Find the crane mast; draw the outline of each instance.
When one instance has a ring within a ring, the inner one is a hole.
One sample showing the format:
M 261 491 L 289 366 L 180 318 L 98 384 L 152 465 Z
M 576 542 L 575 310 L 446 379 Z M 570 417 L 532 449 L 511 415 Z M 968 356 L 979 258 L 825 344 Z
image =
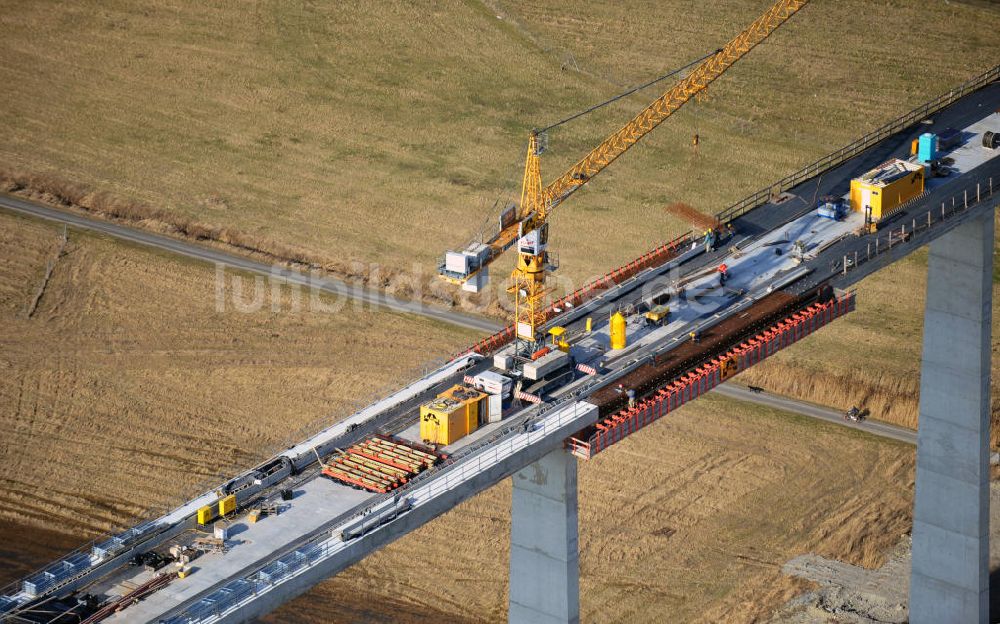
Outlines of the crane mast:
M 511 276 L 508 290 L 515 298 L 515 329 L 517 338 L 531 342 L 536 341 L 538 330 L 545 321 L 544 300 L 550 289 L 545 286 L 545 275 L 552 267 L 547 250 L 547 220 L 552 210 L 603 170 L 671 115 L 698 94 L 805 5 L 809 0 L 779 0 L 742 32 L 692 70 L 689 74 L 547 186 L 542 186 L 540 169 L 541 137 L 537 129 L 530 132 L 520 201 L 513 218 L 501 219 L 500 231 L 486 243 L 474 244 L 460 254 L 449 252 L 439 274 L 445 279 L 475 292 L 485 285 L 486 269 L 491 262 L 517 241 L 519 258 Z M 459 260 L 458 255 L 464 256 L 464 267 Z
M 546 249 L 548 230 L 547 220 L 550 203 L 546 198 L 542 186 L 540 174 L 540 149 L 538 133 L 532 132 L 529 137 L 520 205 L 523 216 L 519 222 L 517 263 L 511 275 L 508 291 L 513 295 L 515 303 L 515 334 L 518 338 L 533 341 L 538 327 L 545 323 L 544 297 L 551 290 L 545 286 L 545 271 L 551 267 Z

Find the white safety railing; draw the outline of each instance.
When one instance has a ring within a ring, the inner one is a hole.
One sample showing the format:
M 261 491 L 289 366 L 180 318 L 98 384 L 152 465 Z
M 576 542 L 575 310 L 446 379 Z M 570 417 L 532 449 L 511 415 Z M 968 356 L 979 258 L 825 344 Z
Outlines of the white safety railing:
M 953 191 L 949 197 L 933 203 L 927 210 L 915 215 L 906 214 L 906 218 L 889 217 L 890 225 L 878 231 L 864 251 L 856 251 L 849 255 L 844 255 L 834 268 L 845 274 L 888 252 L 913 238 L 982 204 L 994 201 L 994 179 L 990 177 L 984 181 L 973 183 Z M 997 193 L 996 199 L 1000 199 L 1000 189 L 996 189 Z
M 231 479 L 221 473 L 209 477 L 194 487 L 186 488 L 188 493 L 182 497 L 173 497 L 165 504 L 150 509 L 146 517 L 153 517 L 131 527 L 99 536 L 36 571 L 0 588 L 0 618 L 26 602 L 58 590 L 85 577 L 98 566 L 144 541 L 151 535 L 167 529 L 166 519 L 191 502 L 208 497 L 214 499 L 214 493 Z M 265 453 L 261 448 L 257 454 L 262 461 L 275 457 L 298 442 L 336 428 L 351 418 L 410 387 L 418 384 L 427 377 L 448 367 L 454 360 L 436 359 L 423 364 L 406 375 L 414 380 L 402 386 L 397 382 L 386 385 L 383 391 L 374 394 L 365 407 L 364 401 L 356 403 L 354 407 L 363 406 L 345 419 L 327 415 L 296 431 Z M 191 492 L 200 493 L 192 497 Z M 378 411 L 370 416 L 378 416 Z
M 835 151 L 806 166 L 776 183 L 758 191 L 715 215 L 723 223 L 728 222 L 764 204 L 781 193 L 838 165 L 868 149 L 883 140 L 923 120 L 976 90 L 1000 78 L 1000 64 L 959 86 L 889 122 L 850 144 Z

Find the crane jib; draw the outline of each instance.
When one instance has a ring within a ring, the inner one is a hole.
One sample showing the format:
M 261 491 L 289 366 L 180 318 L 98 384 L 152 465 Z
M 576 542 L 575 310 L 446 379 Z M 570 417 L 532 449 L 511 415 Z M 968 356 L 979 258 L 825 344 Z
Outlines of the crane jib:
M 666 119 L 706 88 L 748 52 L 765 39 L 806 4 L 809 0 L 779 0 L 749 26 L 719 50 L 673 73 L 679 73 L 692 65 L 696 65 L 687 75 L 550 184 L 543 187 L 540 172 L 540 155 L 545 139 L 544 130 L 534 130 L 530 133 L 520 200 L 515 221 L 501 224 L 500 232 L 484 243 L 474 243 L 463 253 L 448 252 L 439 274 L 445 279 L 460 284 L 467 290 L 477 292 L 483 287 L 488 276 L 484 269 L 522 236 L 545 227 L 549 213 L 578 189 L 587 183 Z M 545 273 L 555 266 L 542 239 L 537 245 L 519 246 L 519 261 L 511 276 L 509 291 L 515 295 L 515 323 L 518 335 L 531 340 L 541 318 L 545 294 L 550 290 L 545 284 Z M 554 127 L 663 79 L 664 76 L 549 127 Z
M 809 0 L 781 0 L 716 53 L 711 55 L 675 86 L 653 102 L 637 115 L 631 121 L 609 137 L 561 176 L 547 186 L 543 192 L 551 207 L 563 201 L 578 188 L 590 180 L 641 139 L 705 88 L 806 4 Z

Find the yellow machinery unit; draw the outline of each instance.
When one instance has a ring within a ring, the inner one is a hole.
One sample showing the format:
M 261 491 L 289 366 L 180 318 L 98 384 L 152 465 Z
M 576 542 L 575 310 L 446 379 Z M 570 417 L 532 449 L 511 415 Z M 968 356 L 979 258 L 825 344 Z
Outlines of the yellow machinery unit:
M 610 346 L 612 350 L 624 349 L 627 343 L 626 330 L 626 321 L 621 312 L 615 312 L 610 319 Z
M 457 385 L 420 407 L 420 439 L 429 444 L 448 445 L 478 429 L 480 422 L 488 421 L 489 413 L 488 394 L 464 385 Z
M 561 326 L 555 326 L 550 329 L 548 333 L 550 334 L 552 341 L 552 346 L 564 352 L 569 352 L 570 346 L 565 328 Z
M 921 165 L 900 159 L 892 159 L 851 181 L 850 201 L 852 211 L 864 212 L 867 224 L 875 224 L 889 216 L 905 203 L 923 194 L 925 181 L 925 168 Z
M 202 525 L 206 525 L 212 521 L 215 517 L 212 505 L 206 505 L 198 509 L 197 514 L 197 522 Z
M 668 320 L 670 308 L 665 304 L 660 304 L 653 307 L 645 313 L 645 317 L 651 324 L 662 325 Z
M 224 517 L 234 512 L 235 512 L 237 503 L 235 494 L 231 494 L 219 500 L 218 508 L 220 516 Z

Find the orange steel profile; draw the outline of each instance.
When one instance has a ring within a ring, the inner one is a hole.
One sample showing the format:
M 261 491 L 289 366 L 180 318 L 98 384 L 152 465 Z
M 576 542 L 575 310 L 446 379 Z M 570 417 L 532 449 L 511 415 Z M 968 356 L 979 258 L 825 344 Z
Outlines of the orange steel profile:
M 430 450 L 411 443 L 406 443 L 384 436 L 376 435 L 353 446 L 330 463 L 324 466 L 322 473 L 326 476 L 339 481 L 377 493 L 384 493 L 401 486 L 414 476 L 439 462 L 443 457 Z
M 693 400 L 740 372 L 747 369 L 780 350 L 798 341 L 855 309 L 855 294 L 848 291 L 827 302 L 813 304 L 781 321 L 720 356 L 712 359 L 682 375 L 631 408 L 623 409 L 600 421 L 592 428 L 568 439 L 565 446 L 578 457 L 588 459 L 689 401 Z
M 107 603 L 88 617 L 81 619 L 73 618 L 81 624 L 96 624 L 133 604 L 164 587 L 177 577 L 177 573 L 159 573 L 140 585 Z M 58 616 L 53 614 L 53 619 L 44 621 L 57 621 Z

